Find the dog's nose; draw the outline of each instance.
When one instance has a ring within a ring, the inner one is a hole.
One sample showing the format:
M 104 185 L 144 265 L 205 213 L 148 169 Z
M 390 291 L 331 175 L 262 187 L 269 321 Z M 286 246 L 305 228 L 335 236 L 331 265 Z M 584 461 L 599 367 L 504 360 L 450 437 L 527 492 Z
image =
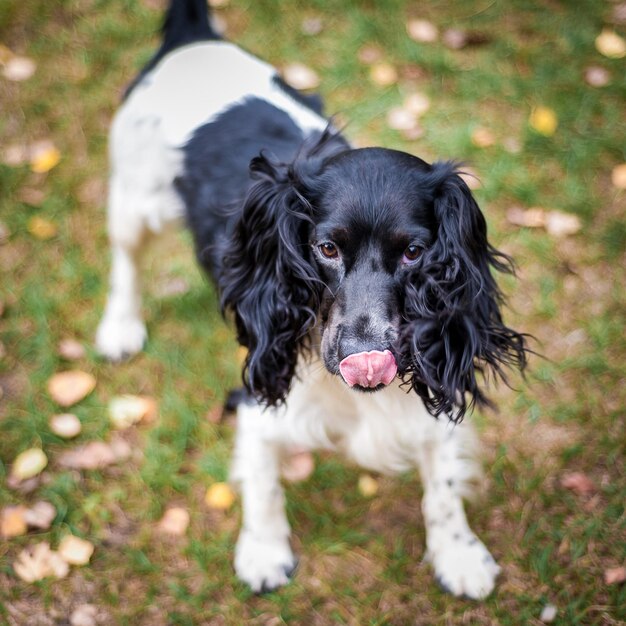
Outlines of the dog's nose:
M 379 386 L 380 384 L 387 385 L 395 378 L 397 371 L 397 364 L 393 355 L 389 350 L 382 351 L 375 350 L 367 352 L 361 352 L 349 355 L 341 361 L 339 366 L 341 375 L 347 384 L 352 387 L 356 385 L 365 388 L 374 388 Z

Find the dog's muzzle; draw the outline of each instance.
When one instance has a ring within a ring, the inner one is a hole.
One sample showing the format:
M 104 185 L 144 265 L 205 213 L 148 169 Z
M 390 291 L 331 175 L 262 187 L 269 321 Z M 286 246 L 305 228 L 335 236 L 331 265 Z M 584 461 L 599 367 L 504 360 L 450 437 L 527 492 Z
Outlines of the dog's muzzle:
M 363 388 L 375 388 L 381 385 L 387 385 L 395 378 L 398 368 L 393 354 L 388 350 L 383 351 L 373 350 L 374 351 L 356 353 L 348 356 L 342 360 L 339 366 L 340 372 L 346 383 L 351 387 L 358 385 Z

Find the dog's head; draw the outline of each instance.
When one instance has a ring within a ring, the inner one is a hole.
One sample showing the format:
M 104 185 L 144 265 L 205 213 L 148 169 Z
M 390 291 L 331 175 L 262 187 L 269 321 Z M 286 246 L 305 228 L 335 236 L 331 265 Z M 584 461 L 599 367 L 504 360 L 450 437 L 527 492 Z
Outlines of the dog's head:
M 509 259 L 489 245 L 485 220 L 467 185 L 449 162 L 431 165 L 409 154 L 385 149 L 348 149 L 339 139 L 328 136 L 289 165 L 276 163 L 263 155 L 252 162 L 251 169 L 257 181 L 249 191 L 225 261 L 221 283 L 223 306 L 234 310 L 240 343 L 248 348 L 244 379 L 253 393 L 268 405 L 280 404 L 289 390 L 299 352 L 304 348 L 318 349 L 327 370 L 358 391 L 378 391 L 400 375 L 417 392 L 433 415 L 445 412 L 459 419 L 472 404 L 488 402 L 475 376 L 487 369 L 501 376 L 503 365 L 525 366 L 525 337 L 503 325 L 500 311 L 501 295 L 490 270 L 511 271 Z

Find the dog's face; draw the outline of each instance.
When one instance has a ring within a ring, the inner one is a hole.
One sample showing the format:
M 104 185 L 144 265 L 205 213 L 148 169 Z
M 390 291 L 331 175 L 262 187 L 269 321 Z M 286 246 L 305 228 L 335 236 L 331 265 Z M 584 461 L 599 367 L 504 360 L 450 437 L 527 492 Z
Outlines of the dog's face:
M 450 163 L 430 165 L 406 153 L 382 149 L 351 150 L 330 137 L 288 166 L 271 163 L 265 156 L 253 160 L 252 171 L 259 180 L 248 193 L 220 281 L 224 306 L 235 310 L 239 341 L 248 348 L 247 385 L 261 400 L 273 405 L 283 400 L 289 390 L 299 352 L 306 346 L 319 351 L 326 369 L 357 391 L 377 391 L 400 376 L 417 392 L 434 415 L 445 412 L 460 418 L 472 403 L 487 401 L 476 380 L 476 373 L 488 368 L 501 375 L 502 364 L 525 364 L 524 337 L 503 325 L 499 308 L 501 296 L 490 270 L 509 271 L 509 260 L 488 244 L 485 220 L 472 195 Z

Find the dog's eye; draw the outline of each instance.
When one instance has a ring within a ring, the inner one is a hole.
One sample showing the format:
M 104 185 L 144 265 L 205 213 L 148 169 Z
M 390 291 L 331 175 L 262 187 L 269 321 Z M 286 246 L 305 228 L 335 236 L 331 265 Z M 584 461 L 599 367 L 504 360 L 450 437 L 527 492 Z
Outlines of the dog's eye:
M 325 242 L 321 244 L 320 243 L 319 248 L 323 256 L 329 259 L 334 259 L 338 258 L 339 254 L 337 247 L 331 242 Z
M 404 252 L 402 261 L 406 264 L 411 264 L 415 262 L 419 257 L 421 253 L 421 248 L 416 245 L 411 244 L 407 247 Z

